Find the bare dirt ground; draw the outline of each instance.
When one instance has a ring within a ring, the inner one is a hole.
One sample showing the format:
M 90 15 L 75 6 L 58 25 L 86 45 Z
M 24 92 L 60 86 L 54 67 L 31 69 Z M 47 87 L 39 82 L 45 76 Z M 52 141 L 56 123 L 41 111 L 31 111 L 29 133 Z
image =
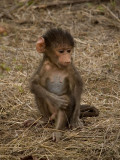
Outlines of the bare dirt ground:
M 43 0 L 39 1 L 35 0 L 5 0 L 0 3 L 0 27 L 5 30 L 0 32 L 0 160 L 18 160 L 22 159 L 27 160 L 95 160 L 120 160 L 120 0 L 111 0 L 110 2 L 98 3 L 81 3 L 61 5 L 57 3 L 64 2 L 59 0 L 52 1 Z M 80 72 L 84 82 L 84 91 L 81 104 L 90 104 L 96 106 L 100 111 L 99 117 L 83 119 L 85 124 L 82 130 L 78 129 L 72 130 L 67 129 L 64 131 L 63 138 L 60 142 L 54 143 L 50 138 L 53 131 L 53 126 L 45 125 L 47 126 L 42 125 L 41 118 L 35 104 L 33 95 L 29 92 L 29 80 L 36 67 L 37 67 L 42 56 L 37 53 L 35 48 L 35 44 L 39 36 L 43 34 L 48 29 L 54 27 L 60 27 L 71 32 L 75 39 L 76 45 L 73 55 L 73 59 L 76 66 Z M 34 119 L 37 125 L 24 126 L 25 119 Z M 22 158 L 26 156 L 30 156 L 28 158 Z M 50 5 L 55 3 L 55 5 Z

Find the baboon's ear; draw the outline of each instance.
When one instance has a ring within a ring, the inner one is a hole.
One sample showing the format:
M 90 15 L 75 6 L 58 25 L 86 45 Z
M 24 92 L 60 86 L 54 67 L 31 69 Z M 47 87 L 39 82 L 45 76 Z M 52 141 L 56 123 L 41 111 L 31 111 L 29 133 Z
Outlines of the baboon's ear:
M 45 41 L 43 37 L 40 37 L 37 42 L 36 45 L 36 50 L 40 53 L 44 53 L 45 51 Z

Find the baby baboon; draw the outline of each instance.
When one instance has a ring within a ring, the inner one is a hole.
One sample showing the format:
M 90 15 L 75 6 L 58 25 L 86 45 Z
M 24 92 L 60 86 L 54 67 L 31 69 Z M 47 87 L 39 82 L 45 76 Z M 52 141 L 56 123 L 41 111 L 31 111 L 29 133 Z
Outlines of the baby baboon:
M 73 64 L 71 56 L 74 46 L 74 40 L 70 33 L 61 29 L 49 29 L 42 37 L 41 36 L 37 42 L 36 47 L 37 51 L 44 54 L 43 59 L 39 67 L 33 76 L 31 80 L 31 91 L 35 96 L 36 102 L 39 109 L 42 115 L 50 120 L 55 120 L 56 126 L 55 128 L 56 130 L 53 134 L 53 139 L 54 141 L 58 141 L 60 139 L 61 135 L 59 131 L 58 130 L 62 130 L 67 124 L 69 124 L 73 127 L 82 127 L 81 117 L 98 116 L 99 112 L 95 107 L 93 107 L 86 105 L 80 105 L 80 100 L 83 88 L 83 84 L 80 76 L 79 73 Z

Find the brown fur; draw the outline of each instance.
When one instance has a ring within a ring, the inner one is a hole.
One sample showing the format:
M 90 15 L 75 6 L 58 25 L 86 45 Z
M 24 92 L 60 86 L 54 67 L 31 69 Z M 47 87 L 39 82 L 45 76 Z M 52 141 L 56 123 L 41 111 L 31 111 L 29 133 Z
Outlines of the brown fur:
M 37 41 L 36 48 L 39 53 L 44 53 L 43 59 L 38 69 L 33 76 L 31 80 L 31 91 L 35 96 L 36 102 L 39 109 L 41 113 L 47 119 L 51 120 L 55 120 L 56 124 L 56 128 L 57 130 L 61 130 L 68 124 L 69 124 L 73 127 L 82 127 L 81 117 L 96 116 L 98 116 L 99 112 L 98 111 L 95 107 L 93 107 L 86 105 L 81 105 L 80 107 L 80 100 L 83 88 L 83 84 L 80 76 L 78 72 L 72 62 L 71 56 L 74 45 L 74 41 L 72 36 L 67 32 L 60 29 L 51 29 Z M 60 132 L 57 131 L 53 133 L 53 140 L 57 141 L 59 140 L 61 136 Z

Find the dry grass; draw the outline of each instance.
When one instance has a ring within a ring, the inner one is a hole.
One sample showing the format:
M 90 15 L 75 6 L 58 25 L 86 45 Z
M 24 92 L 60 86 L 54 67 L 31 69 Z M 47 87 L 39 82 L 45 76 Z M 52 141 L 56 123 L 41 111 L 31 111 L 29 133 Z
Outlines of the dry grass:
M 120 18 L 120 2 L 116 1 L 115 4 L 113 0 L 109 3 L 99 4 L 87 3 L 72 5 L 66 5 L 62 7 L 57 7 L 42 9 L 37 8 L 43 3 L 47 5 L 47 1 L 43 1 L 39 2 L 35 1 L 31 1 L 31 5 L 27 3 L 20 7 L 13 8 L 19 4 L 17 0 L 13 2 L 12 0 L 8 1 L 6 0 L 1 4 L 0 9 L 4 14 L 1 17 L 0 25 L 5 26 L 7 29 L 8 33 L 0 36 L 0 113 L 0 160 L 16 160 L 27 155 L 32 155 L 35 160 L 84 160 L 120 160 L 120 87 Z M 35 106 L 33 95 L 29 92 L 29 79 L 37 66 L 41 57 L 35 50 L 35 42 L 40 35 L 50 27 L 61 27 L 70 31 L 74 37 L 76 42 L 75 52 L 73 54 L 74 63 L 80 72 L 84 81 L 85 86 L 82 98 L 82 103 L 91 104 L 97 107 L 100 111 L 100 116 L 95 118 L 90 118 L 84 119 L 85 125 L 82 130 L 66 130 L 62 139 L 59 143 L 55 143 L 50 140 L 51 135 L 53 131 L 53 127 L 48 125 L 45 126 L 41 123 L 39 114 Z M 34 118 L 38 123 L 34 126 L 24 127 L 23 122 L 30 118 Z M 12 6 L 9 14 L 5 11 Z

